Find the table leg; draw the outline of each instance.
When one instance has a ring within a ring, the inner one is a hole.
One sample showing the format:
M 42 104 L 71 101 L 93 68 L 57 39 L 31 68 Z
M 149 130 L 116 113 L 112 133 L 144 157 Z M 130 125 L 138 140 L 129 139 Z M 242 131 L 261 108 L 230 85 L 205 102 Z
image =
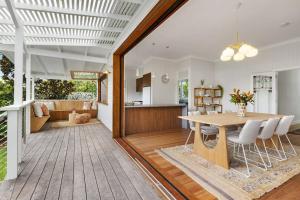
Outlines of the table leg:
M 196 122 L 195 125 L 196 130 L 195 131 L 194 145 L 193 149 L 195 153 L 208 160 L 226 169 L 229 169 L 228 151 L 227 146 L 226 130 L 225 127 L 219 127 L 219 138 L 217 143 L 215 147 L 213 148 L 207 147 L 204 143 L 202 139 L 201 127 L 200 123 Z

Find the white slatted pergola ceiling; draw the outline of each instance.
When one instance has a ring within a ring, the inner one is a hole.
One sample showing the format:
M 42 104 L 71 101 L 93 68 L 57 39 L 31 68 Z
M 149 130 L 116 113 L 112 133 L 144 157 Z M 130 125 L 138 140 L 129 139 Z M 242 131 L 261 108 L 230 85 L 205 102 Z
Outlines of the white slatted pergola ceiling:
M 33 59 L 32 69 L 35 74 L 42 76 L 47 76 L 52 75 L 65 77 L 69 77 L 69 70 L 99 70 L 106 62 L 108 54 L 111 53 L 112 47 L 134 18 L 138 10 L 145 5 L 146 0 L 10 0 L 14 6 L 14 11 L 19 21 L 23 24 L 24 30 L 25 44 L 29 52 L 32 53 Z M 8 45 L 13 45 L 15 41 L 15 27 L 14 22 L 7 7 L 5 0 L 0 0 L 0 42 L 2 46 L 1 50 L 9 57 L 13 58 L 12 48 Z M 91 58 L 89 59 L 79 59 L 81 58 Z M 92 59 L 95 57 L 101 59 Z

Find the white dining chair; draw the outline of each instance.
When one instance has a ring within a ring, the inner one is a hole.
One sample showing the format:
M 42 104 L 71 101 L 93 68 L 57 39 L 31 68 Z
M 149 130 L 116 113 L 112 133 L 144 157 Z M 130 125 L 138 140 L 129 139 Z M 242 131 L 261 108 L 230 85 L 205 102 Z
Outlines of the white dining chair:
M 246 176 L 246 177 L 250 177 L 250 172 L 248 164 L 248 160 L 251 160 L 246 157 L 245 147 L 243 146 L 254 144 L 254 146 L 259 154 L 262 163 L 255 162 L 264 166 L 264 168 L 263 168 L 258 165 L 257 166 L 267 171 L 267 167 L 262 157 L 261 153 L 256 144 L 256 139 L 259 133 L 260 127 L 262 122 L 261 121 L 253 120 L 248 120 L 244 126 L 241 130 L 239 135 L 234 135 L 234 134 L 227 137 L 229 141 L 233 142 L 234 146 L 233 157 L 238 160 L 244 162 L 245 162 L 247 168 L 247 172 L 246 174 L 237 170 L 233 169 L 236 171 Z M 241 146 L 242 147 L 243 155 L 244 160 L 239 159 L 240 156 L 235 157 L 236 143 L 238 146 L 238 150 Z
M 218 128 L 209 126 L 202 125 L 201 128 L 202 138 L 203 142 L 206 142 L 207 138 L 211 135 L 216 135 L 218 132 Z M 190 131 L 187 139 L 185 143 L 185 149 L 187 149 L 187 145 L 190 138 L 193 132 L 195 132 L 195 123 L 191 121 L 189 121 L 189 125 L 191 130 Z M 188 116 L 194 116 L 201 115 L 200 111 L 190 111 L 189 113 L 188 111 Z
M 187 139 L 185 143 L 185 149 L 187 149 L 187 145 L 192 133 L 195 132 L 195 123 L 191 121 L 189 121 L 190 131 Z M 196 116 L 201 115 L 200 111 L 190 111 L 189 113 L 188 111 L 188 116 Z
M 282 117 L 278 124 L 278 125 L 275 131 L 275 135 L 279 136 L 278 137 L 279 143 L 281 147 L 281 151 L 283 152 L 284 157 L 281 159 L 286 160 L 287 160 L 287 155 L 285 154 L 290 154 L 296 156 L 297 154 L 297 153 L 294 148 L 287 134 L 291 125 L 293 121 L 295 116 L 291 115 L 290 116 L 286 116 Z M 286 152 L 284 148 L 281 140 L 281 136 L 285 136 L 293 152 L 294 153 L 290 153 Z
M 272 137 L 273 137 L 275 130 L 280 120 L 279 118 L 271 118 L 263 125 L 265 126 L 261 129 L 259 134 L 257 138 L 261 140 L 264 148 L 264 153 L 267 157 L 268 160 L 267 167 L 272 167 L 272 162 L 271 164 L 270 156 L 267 149 L 265 142 L 265 141 L 270 140 L 271 140 L 272 144 L 275 148 L 277 152 L 278 156 L 280 156 L 280 153 Z
M 218 127 L 213 125 L 202 125 L 201 127 L 202 137 L 204 138 L 202 138 L 204 142 L 206 142 L 208 137 L 212 135 L 217 135 L 219 131 Z M 218 113 L 218 111 L 207 111 L 207 115 L 217 115 Z

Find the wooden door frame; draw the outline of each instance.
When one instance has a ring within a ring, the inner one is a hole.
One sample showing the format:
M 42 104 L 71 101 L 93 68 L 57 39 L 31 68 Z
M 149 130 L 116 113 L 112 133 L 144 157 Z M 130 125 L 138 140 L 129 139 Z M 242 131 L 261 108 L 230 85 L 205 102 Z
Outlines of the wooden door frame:
M 121 137 L 125 129 L 125 117 L 124 94 L 124 55 L 128 52 L 148 35 L 158 27 L 162 23 L 174 13 L 178 9 L 189 0 L 159 0 L 159 1 L 134 30 L 128 37 L 113 54 L 113 132 L 113 138 L 117 138 Z

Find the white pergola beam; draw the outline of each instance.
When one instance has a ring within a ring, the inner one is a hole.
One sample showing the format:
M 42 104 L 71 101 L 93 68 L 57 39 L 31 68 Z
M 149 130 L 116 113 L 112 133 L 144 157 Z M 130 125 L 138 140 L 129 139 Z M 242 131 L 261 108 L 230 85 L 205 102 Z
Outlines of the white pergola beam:
M 114 37 L 106 37 L 92 36 L 76 35 L 58 34 L 51 34 L 45 33 L 47 34 L 37 33 L 24 33 L 24 36 L 27 37 L 47 38 L 52 38 L 69 39 L 78 39 L 95 40 L 101 40 L 114 41 L 118 38 Z M 16 33 L 10 32 L 4 32 L 0 31 L 0 36 L 14 36 L 15 34 Z
M 43 56 L 49 57 L 60 58 L 68 59 L 72 60 L 85 61 L 89 62 L 100 63 L 104 64 L 108 62 L 107 58 L 103 58 L 88 56 L 84 56 L 79 54 L 67 53 L 66 52 L 62 53 L 55 51 L 45 50 L 41 49 L 29 48 L 28 50 L 31 54 Z
M 123 1 L 131 3 L 141 4 L 145 1 L 143 0 L 123 0 Z
M 115 32 L 122 32 L 123 28 L 104 27 L 97 27 L 81 25 L 62 24 L 58 23 L 52 23 L 34 22 L 24 22 L 24 25 L 27 26 L 35 26 L 44 27 L 61 28 L 77 29 L 86 30 L 106 31 Z
M 67 46 L 84 47 L 88 47 L 86 46 L 93 47 L 99 47 L 101 48 L 110 50 L 112 47 L 112 45 L 99 45 L 95 43 L 82 43 L 66 42 L 54 42 L 46 41 L 44 42 L 26 42 L 27 45 L 35 45 L 39 46 L 37 45 L 44 46 L 58 46 L 58 45 L 63 46 Z M 8 44 L 13 44 L 11 43 L 10 43 Z
M 62 80 L 66 80 L 66 77 L 64 75 L 60 75 L 56 74 L 58 75 L 52 74 L 46 75 L 39 73 L 35 74 L 34 75 L 35 78 L 45 79 L 50 80 L 48 79 Z
M 65 8 L 51 7 L 39 5 L 30 4 L 22 3 L 16 3 L 15 6 L 17 9 L 24 10 L 36 11 L 45 12 L 59 13 L 71 15 L 78 15 L 103 18 L 108 18 L 120 20 L 124 20 L 129 21 L 131 18 L 132 17 L 127 15 L 113 14 L 109 13 L 93 12 L 81 10 L 67 9 Z
M 24 22 L 23 25 L 26 26 L 36 26 L 40 27 L 59 28 L 66 28 L 71 29 L 90 30 L 101 31 L 118 32 L 122 32 L 123 30 L 123 28 L 105 27 L 90 26 L 80 25 L 64 24 L 56 23 L 40 22 L 36 22 L 30 21 L 32 22 Z M 0 22 L 0 24 L 7 24 L 12 25 L 15 23 L 12 21 L 1 19 Z
M 64 52 L 65 53 L 60 53 L 56 51 L 47 50 L 34 48 L 27 48 L 28 53 L 29 53 L 33 55 L 37 55 L 49 57 L 59 58 L 63 58 L 72 60 L 76 60 L 90 62 L 105 64 L 109 63 L 107 58 L 102 58 L 90 56 L 87 56 L 79 54 L 68 53 Z M 0 44 L 0 49 L 1 51 L 14 52 L 14 45 Z
M 22 24 L 19 19 L 15 9 L 14 3 L 13 2 L 15 1 L 9 0 L 5 0 L 7 8 L 9 12 L 12 19 L 13 23 L 14 24 L 16 28 L 22 27 Z
M 99 48 L 111 50 L 112 46 L 113 45 L 107 45 L 97 44 L 95 41 L 91 42 L 80 42 L 80 43 L 69 41 L 71 42 L 62 42 L 44 41 L 26 41 L 26 45 L 46 46 L 67 46 L 84 47 L 99 47 Z M 2 40 L 0 46 L 4 44 L 5 45 L 11 45 L 15 44 L 15 41 L 13 40 Z

